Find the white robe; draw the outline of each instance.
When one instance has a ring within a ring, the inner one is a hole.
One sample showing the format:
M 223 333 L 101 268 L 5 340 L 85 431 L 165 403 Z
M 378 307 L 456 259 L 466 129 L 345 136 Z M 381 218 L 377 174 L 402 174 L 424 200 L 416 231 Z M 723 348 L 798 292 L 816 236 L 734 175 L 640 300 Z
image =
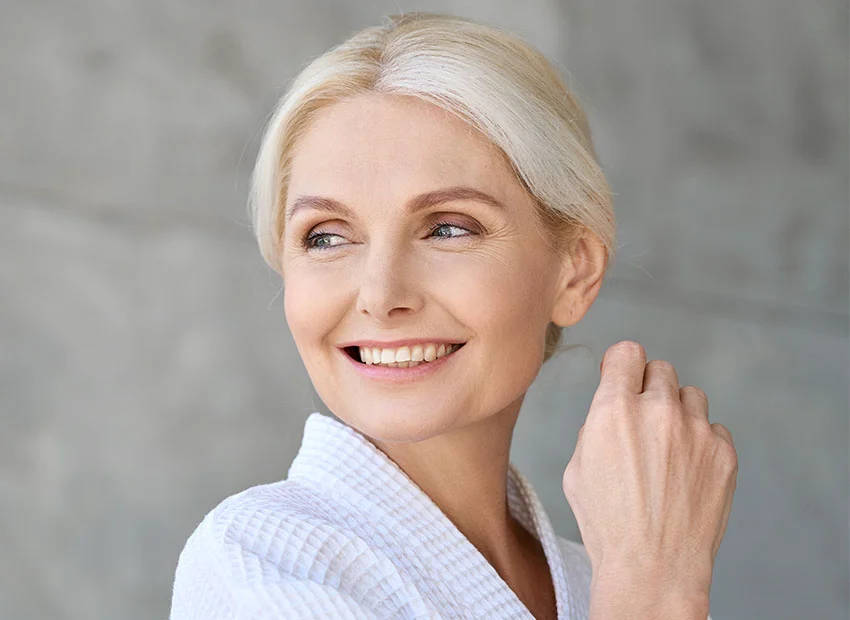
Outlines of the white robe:
M 354 429 L 332 417 L 314 411 L 306 420 L 302 443 L 285 480 L 256 486 L 227 498 L 207 514 L 189 538 L 177 561 L 170 620 L 202 620 L 295 618 L 362 619 L 372 618 L 425 619 L 473 618 L 500 619 L 532 619 L 532 614 L 484 557 L 432 501 L 392 460 Z M 510 462 L 508 477 L 509 511 L 543 546 L 554 584 L 559 620 L 585 620 L 588 612 L 591 565 L 582 544 L 557 536 L 530 482 Z

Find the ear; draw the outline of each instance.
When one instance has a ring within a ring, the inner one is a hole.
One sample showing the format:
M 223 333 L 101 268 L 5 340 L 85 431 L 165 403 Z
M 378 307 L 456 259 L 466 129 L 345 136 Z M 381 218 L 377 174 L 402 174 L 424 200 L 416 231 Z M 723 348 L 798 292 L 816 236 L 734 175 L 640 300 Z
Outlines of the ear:
M 599 292 L 606 272 L 608 255 L 607 250 L 599 237 L 593 233 L 587 232 L 579 236 L 576 240 L 561 256 L 561 267 L 554 304 L 551 317 L 552 322 L 562 327 L 574 325 L 582 319 L 594 302 Z

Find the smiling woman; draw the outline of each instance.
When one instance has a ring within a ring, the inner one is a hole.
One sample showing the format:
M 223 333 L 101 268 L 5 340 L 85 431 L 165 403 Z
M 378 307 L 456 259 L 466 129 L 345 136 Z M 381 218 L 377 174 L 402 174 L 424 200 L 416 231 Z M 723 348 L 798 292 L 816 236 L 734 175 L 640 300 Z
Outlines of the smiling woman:
M 181 554 L 175 579 L 171 618 L 587 618 L 592 567 L 582 545 L 557 536 L 531 484 L 509 460 L 511 437 L 527 389 L 557 349 L 562 329 L 581 320 L 595 300 L 615 250 L 615 223 L 610 192 L 595 156 L 585 114 L 556 71 L 538 51 L 505 30 L 457 17 L 411 12 L 359 32 L 304 67 L 278 105 L 266 129 L 254 169 L 250 207 L 261 255 L 284 279 L 286 320 L 315 389 L 336 419 L 314 411 L 307 420 L 302 445 L 284 481 L 254 487 L 221 502 L 198 526 Z

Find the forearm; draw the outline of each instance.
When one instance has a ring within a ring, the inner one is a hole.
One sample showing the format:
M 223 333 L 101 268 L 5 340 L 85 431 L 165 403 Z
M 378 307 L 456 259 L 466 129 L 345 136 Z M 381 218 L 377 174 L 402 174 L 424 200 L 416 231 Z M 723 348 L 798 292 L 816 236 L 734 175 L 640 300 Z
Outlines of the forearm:
M 594 575 L 591 585 L 589 620 L 706 620 L 709 613 L 709 598 L 708 589 L 696 588 L 673 587 L 651 579 L 637 579 L 622 573 L 612 573 L 604 575 Z

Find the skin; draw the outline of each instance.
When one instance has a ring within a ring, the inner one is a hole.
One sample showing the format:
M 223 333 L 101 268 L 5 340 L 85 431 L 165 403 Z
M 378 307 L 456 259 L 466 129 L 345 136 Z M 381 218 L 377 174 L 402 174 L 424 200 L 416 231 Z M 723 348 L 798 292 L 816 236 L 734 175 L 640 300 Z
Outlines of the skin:
M 304 209 L 285 224 L 282 262 L 285 314 L 296 345 L 317 392 L 333 414 L 360 431 L 400 466 L 433 500 L 538 617 L 552 617 L 555 597 L 541 546 L 508 515 L 506 485 L 511 437 L 524 396 L 543 364 L 545 328 L 550 320 L 566 327 L 579 321 L 596 298 L 603 278 L 606 256 L 602 242 L 590 234 L 562 256 L 554 256 L 533 216 L 532 200 L 500 155 L 482 135 L 438 107 L 418 99 L 367 94 L 334 103 L 319 112 L 295 148 L 286 208 L 300 195 L 330 196 L 350 207 L 355 217 Z M 337 348 L 340 343 L 364 339 L 386 340 L 438 337 L 467 343 L 443 371 L 407 386 L 387 386 L 360 376 Z M 505 205 L 503 211 L 474 200 L 453 201 L 411 215 L 403 208 L 410 199 L 422 192 L 461 185 L 485 191 Z M 328 233 L 321 249 L 304 249 L 301 239 L 312 230 Z M 451 221 L 451 226 L 433 230 L 441 220 Z
M 634 341 L 623 341 L 609 348 L 602 360 L 600 382 L 563 479 L 564 492 L 574 512 L 593 568 L 591 591 L 590 620 L 627 617 L 637 619 L 705 619 L 709 610 L 709 594 L 715 559 L 728 522 L 737 481 L 738 459 L 731 433 L 722 423 L 709 423 L 707 394 L 695 386 L 680 387 L 676 369 L 666 360 L 647 361 L 645 349 Z

